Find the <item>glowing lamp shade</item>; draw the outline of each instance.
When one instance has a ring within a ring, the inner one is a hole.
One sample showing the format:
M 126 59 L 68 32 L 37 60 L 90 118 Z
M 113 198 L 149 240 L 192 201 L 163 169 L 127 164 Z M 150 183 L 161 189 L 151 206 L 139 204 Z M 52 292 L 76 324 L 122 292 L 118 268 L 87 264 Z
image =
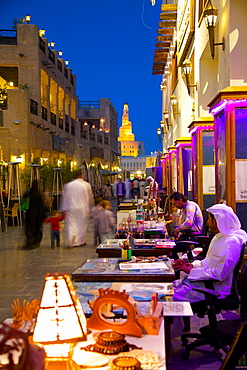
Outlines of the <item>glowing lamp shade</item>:
M 58 275 L 54 276 L 46 275 L 45 282 L 39 310 L 33 336 L 33 341 L 43 344 L 46 352 L 46 359 L 48 363 L 47 369 L 76 369 L 76 366 L 71 359 L 73 347 L 79 342 L 86 340 L 87 326 L 86 319 L 79 301 L 76 295 L 70 279 L 68 275 Z
M 216 26 L 218 14 L 218 9 L 214 7 L 211 1 L 212 0 L 209 0 L 207 7 L 204 9 L 203 16 L 205 20 L 206 26 L 207 28 L 214 27 Z
M 25 20 L 28 24 L 31 20 L 31 15 L 27 14 L 25 17 Z

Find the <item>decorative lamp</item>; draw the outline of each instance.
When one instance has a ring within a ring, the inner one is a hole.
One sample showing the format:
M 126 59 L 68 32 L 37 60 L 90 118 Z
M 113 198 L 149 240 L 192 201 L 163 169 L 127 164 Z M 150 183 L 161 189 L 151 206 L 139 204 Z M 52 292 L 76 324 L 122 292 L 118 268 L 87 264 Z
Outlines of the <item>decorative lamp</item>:
M 169 113 L 166 109 L 163 113 L 165 119 L 168 120 L 169 118 Z
M 66 67 L 67 66 L 69 65 L 69 61 L 67 59 L 65 62 Z
M 63 51 L 60 50 L 58 53 L 59 57 L 61 58 L 63 54 Z
M 158 127 L 156 131 L 158 136 L 159 142 L 161 141 L 161 129 L 159 126 L 159 129 Z
M 165 121 L 161 120 L 160 123 L 162 136 L 163 138 L 164 133 L 167 133 L 167 127 L 165 123 Z
M 26 24 L 27 22 L 29 24 L 31 20 L 31 17 L 28 13 L 25 17 Z
M 190 96 L 190 87 L 196 87 L 197 89 L 197 84 L 195 84 L 191 85 L 190 83 L 190 79 L 192 71 L 192 62 L 191 64 L 190 60 L 186 59 L 183 64 L 183 72 L 185 76 L 186 80 L 187 90 L 188 88 L 188 93 Z
M 212 59 L 214 59 L 215 53 L 214 47 L 217 45 L 222 45 L 222 48 L 224 52 L 225 46 L 225 41 L 223 36 L 222 41 L 221 43 L 214 43 L 214 30 L 217 22 L 218 14 L 218 8 L 214 7 L 211 1 L 212 0 L 209 0 L 207 6 L 204 10 L 203 14 L 203 18 L 205 19 L 206 26 L 208 30 L 209 34 L 210 47 L 211 55 Z
M 56 42 L 52 41 L 48 44 L 50 45 L 52 49 L 54 49 L 55 43 Z
M 170 101 L 172 106 L 173 112 L 174 118 L 175 116 L 180 114 L 181 113 L 177 111 L 177 107 L 178 103 L 177 97 L 173 94 L 172 96 L 171 94 Z
M 44 37 L 45 35 L 46 30 L 44 29 L 40 29 L 39 31 L 39 35 L 40 37 Z
M 48 274 L 45 278 L 45 282 L 38 314 L 33 335 L 33 341 L 42 344 L 46 352 L 46 359 L 47 365 L 46 370 L 81 369 L 72 359 L 72 352 L 74 347 L 78 342 L 86 340 L 87 326 L 86 319 L 79 301 L 76 295 L 70 279 L 68 275 L 58 275 L 52 276 Z

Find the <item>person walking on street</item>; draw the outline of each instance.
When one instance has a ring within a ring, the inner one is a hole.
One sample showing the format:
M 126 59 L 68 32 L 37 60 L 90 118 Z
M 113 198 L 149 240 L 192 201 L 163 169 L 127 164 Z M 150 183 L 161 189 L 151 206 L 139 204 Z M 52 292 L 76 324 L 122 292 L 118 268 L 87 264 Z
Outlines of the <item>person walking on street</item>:
M 104 201 L 100 204 L 102 205 L 102 209 L 98 212 L 96 219 L 96 228 L 98 232 L 101 244 L 105 239 L 113 239 L 114 237 L 116 225 L 116 221 L 113 212 L 109 209 L 111 209 L 111 203 L 108 201 L 102 200 Z
M 132 184 L 129 178 L 126 178 L 125 182 L 126 196 L 125 194 L 126 199 L 131 199 L 131 194 Z
M 145 179 L 143 178 L 141 178 L 140 182 L 139 180 L 140 192 L 140 198 L 142 198 L 143 200 L 145 193 Z
M 159 186 L 157 182 L 156 182 L 152 176 L 148 176 L 147 179 L 146 179 L 149 184 L 148 190 L 147 195 L 148 193 L 148 200 L 157 199 L 158 197 L 158 192 Z
M 60 222 L 64 220 L 65 216 L 65 214 L 61 215 L 60 212 L 55 212 L 54 216 L 46 218 L 44 221 L 46 223 L 50 223 L 51 235 L 51 248 L 54 248 L 55 244 L 55 240 L 56 242 L 56 246 L 59 247 L 60 247 L 60 231 L 61 227 L 60 226 Z
M 81 169 L 77 171 L 77 178 L 65 184 L 63 192 L 62 201 L 61 211 L 66 213 L 66 217 L 65 221 L 66 225 L 67 240 L 67 244 L 68 248 L 72 248 L 74 246 L 81 246 L 86 244 L 85 238 L 88 222 L 89 214 L 91 209 L 93 205 L 93 194 L 91 186 L 88 182 L 84 181 Z
M 133 198 L 138 197 L 139 197 L 140 189 L 139 184 L 139 180 L 136 176 L 133 181 Z
M 113 196 L 113 191 L 112 184 L 111 186 L 109 179 L 108 181 L 107 179 L 106 184 L 103 188 L 103 192 L 104 200 L 108 200 L 110 201 Z
M 116 185 L 116 194 L 118 201 L 118 205 L 119 205 L 121 201 L 122 201 L 126 194 L 126 192 L 125 183 L 123 183 L 121 178 L 118 178 L 118 183 Z
M 95 205 L 91 210 L 90 217 L 93 221 L 94 231 L 94 245 L 96 248 L 99 244 L 99 234 L 97 224 L 97 217 L 99 212 L 103 209 L 102 206 L 103 199 L 102 197 L 99 197 L 95 198 Z
M 24 227 L 26 238 L 26 245 L 23 247 L 26 249 L 33 249 L 39 247 L 43 236 L 43 221 L 45 217 L 44 206 L 41 193 L 39 189 L 37 180 L 34 180 L 30 189 L 24 194 L 23 198 L 29 197 L 29 206 L 25 213 L 25 227 Z

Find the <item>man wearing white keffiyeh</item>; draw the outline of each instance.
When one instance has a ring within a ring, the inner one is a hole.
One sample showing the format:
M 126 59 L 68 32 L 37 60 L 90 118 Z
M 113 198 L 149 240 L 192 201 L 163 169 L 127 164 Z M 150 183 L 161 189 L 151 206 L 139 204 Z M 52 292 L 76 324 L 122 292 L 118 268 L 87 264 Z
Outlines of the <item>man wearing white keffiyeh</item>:
M 220 298 L 223 298 L 230 294 L 233 270 L 240 257 L 242 246 L 247 240 L 247 235 L 245 231 L 241 229 L 241 225 L 239 220 L 232 208 L 224 204 L 217 204 L 207 209 L 209 216 L 208 223 L 211 231 L 216 233 L 210 244 L 206 257 L 202 261 L 197 260 L 192 263 L 187 263 L 181 259 L 174 262 L 173 266 L 183 271 L 189 275 L 184 278 L 174 281 L 174 300 L 179 301 L 185 301 L 196 302 L 204 299 L 204 294 L 193 291 L 192 288 L 200 286 L 204 286 L 204 284 L 196 281 L 202 279 L 213 278 L 220 281 L 214 283 L 214 289 L 220 293 Z

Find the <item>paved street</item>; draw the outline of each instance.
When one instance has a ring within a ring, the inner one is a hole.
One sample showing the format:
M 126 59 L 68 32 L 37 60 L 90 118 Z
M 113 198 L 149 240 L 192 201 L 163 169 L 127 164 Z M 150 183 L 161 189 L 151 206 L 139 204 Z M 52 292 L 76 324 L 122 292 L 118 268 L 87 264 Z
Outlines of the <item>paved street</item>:
M 59 248 L 51 249 L 50 244 L 50 224 L 44 224 L 44 235 L 40 247 L 33 250 L 23 250 L 24 240 L 23 227 L 8 227 L 7 232 L 0 234 L 0 279 L 1 283 L 0 298 L 0 322 L 6 318 L 11 316 L 11 303 L 18 297 L 21 301 L 25 299 L 29 301 L 33 299 L 40 299 L 44 281 L 44 275 L 48 273 L 62 272 L 70 274 L 88 258 L 97 256 L 93 247 L 93 230 L 90 223 L 87 234 L 87 245 L 82 247 L 67 249 L 65 243 L 64 231 L 61 232 L 61 245 Z

